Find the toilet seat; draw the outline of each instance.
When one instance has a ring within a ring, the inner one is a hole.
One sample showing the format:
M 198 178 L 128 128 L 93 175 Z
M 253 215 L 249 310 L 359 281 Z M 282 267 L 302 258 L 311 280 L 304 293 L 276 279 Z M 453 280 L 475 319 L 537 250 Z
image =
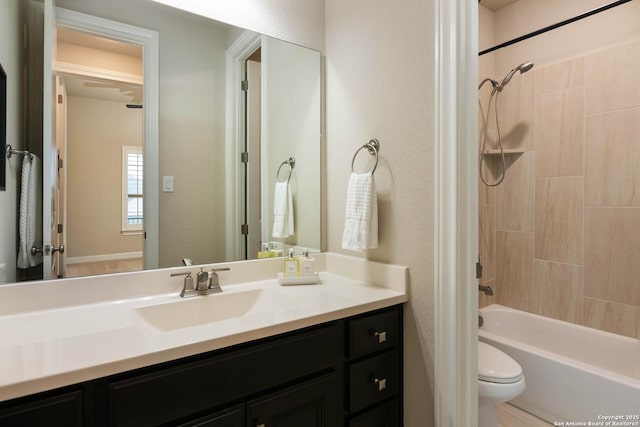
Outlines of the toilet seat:
M 480 341 L 478 343 L 478 379 L 481 381 L 500 384 L 510 384 L 518 382 L 523 378 L 522 368 L 516 361 L 506 354 L 498 349 Z

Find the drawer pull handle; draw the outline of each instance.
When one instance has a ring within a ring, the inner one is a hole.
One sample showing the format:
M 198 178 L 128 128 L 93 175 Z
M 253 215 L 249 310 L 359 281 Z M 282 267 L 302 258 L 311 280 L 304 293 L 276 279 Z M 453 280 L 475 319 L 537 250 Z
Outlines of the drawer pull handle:
M 386 379 L 383 378 L 383 379 L 374 378 L 374 383 L 377 385 L 378 389 L 379 392 L 385 390 L 386 388 Z
M 385 343 L 387 340 L 387 335 L 386 331 L 382 331 L 384 332 L 375 332 L 374 334 L 377 339 L 379 344 Z

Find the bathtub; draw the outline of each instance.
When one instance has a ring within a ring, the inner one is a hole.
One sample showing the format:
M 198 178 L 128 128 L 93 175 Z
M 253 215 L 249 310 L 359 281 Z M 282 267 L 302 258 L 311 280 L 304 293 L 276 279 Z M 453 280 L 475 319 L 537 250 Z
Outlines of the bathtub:
M 561 425 L 562 421 L 585 422 L 576 425 L 595 425 L 587 423 L 613 421 L 613 425 L 640 426 L 640 340 L 617 335 L 497 305 L 491 305 L 480 310 L 485 323 L 479 330 L 479 339 L 507 353 L 522 366 L 526 384 L 525 392 L 509 403 L 552 424 Z

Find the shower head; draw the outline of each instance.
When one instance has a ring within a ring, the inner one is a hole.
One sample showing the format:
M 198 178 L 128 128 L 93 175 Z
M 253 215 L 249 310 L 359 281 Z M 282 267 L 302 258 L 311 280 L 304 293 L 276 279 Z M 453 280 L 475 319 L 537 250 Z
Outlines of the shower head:
M 533 62 L 525 62 L 510 71 L 501 82 L 498 87 L 498 91 L 501 91 L 509 82 L 518 70 L 522 74 L 532 69 L 534 65 Z

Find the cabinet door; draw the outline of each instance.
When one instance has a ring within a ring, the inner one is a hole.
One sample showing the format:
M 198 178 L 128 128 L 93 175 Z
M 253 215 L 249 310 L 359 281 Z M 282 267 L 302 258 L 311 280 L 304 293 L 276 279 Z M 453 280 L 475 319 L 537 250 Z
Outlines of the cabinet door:
M 80 427 L 82 424 L 82 407 L 81 392 L 78 391 L 57 396 L 38 400 L 32 402 L 21 404 L 17 406 L 0 409 L 0 426 L 5 427 Z
M 244 405 L 239 405 L 232 408 L 225 410 L 216 413 L 185 424 L 180 425 L 179 427 L 244 427 Z
M 254 400 L 247 405 L 247 427 L 334 427 L 340 425 L 339 402 L 339 389 L 335 374 L 330 374 L 317 379 L 308 381 L 298 386 L 295 386 L 262 398 Z

